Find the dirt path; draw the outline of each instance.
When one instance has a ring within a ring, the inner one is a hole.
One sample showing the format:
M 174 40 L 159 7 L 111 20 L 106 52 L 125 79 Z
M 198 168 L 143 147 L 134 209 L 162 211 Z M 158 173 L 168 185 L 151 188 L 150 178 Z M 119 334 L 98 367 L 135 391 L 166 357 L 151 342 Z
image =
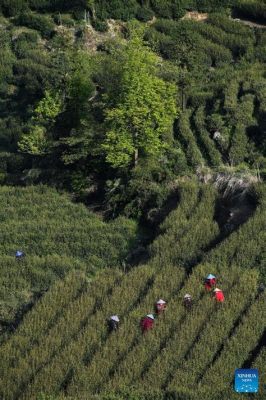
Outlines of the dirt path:
M 239 22 L 243 24 L 253 28 L 257 28 L 266 29 L 266 25 L 253 22 L 249 20 L 247 20 L 240 18 L 230 18 L 232 21 Z
M 188 19 L 198 21 L 206 21 L 208 18 L 208 13 L 202 13 L 194 11 L 190 11 L 192 12 L 187 12 L 183 18 L 181 19 Z M 230 20 L 241 23 L 248 26 L 253 28 L 257 28 L 266 29 L 266 25 L 254 22 L 241 18 L 235 18 L 229 17 Z

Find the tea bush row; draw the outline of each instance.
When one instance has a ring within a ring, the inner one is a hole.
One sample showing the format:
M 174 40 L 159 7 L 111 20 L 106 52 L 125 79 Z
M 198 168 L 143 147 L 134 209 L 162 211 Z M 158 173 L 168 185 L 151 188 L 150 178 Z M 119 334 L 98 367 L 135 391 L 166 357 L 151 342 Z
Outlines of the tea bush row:
M 86 360 L 89 361 L 101 344 L 105 342 L 108 337 L 108 333 L 106 327 L 106 318 L 116 312 L 122 320 L 125 315 L 135 308 L 146 294 L 154 279 L 154 271 L 149 265 L 138 267 L 127 274 L 121 282 L 121 284 L 114 287 L 111 298 L 105 297 L 101 306 L 93 316 L 89 319 L 87 324 L 80 330 L 79 334 L 54 357 L 47 366 L 44 367 L 35 377 L 34 381 L 23 394 L 23 398 L 27 398 L 30 396 L 42 391 L 51 393 L 60 391 L 61 384 L 69 373 L 74 370 Z
M 78 334 L 81 328 L 87 324 L 89 319 L 94 313 L 96 308 L 100 306 L 103 299 L 108 298 L 108 294 L 115 285 L 119 284 L 122 273 L 114 270 L 113 272 L 107 271 L 99 275 L 98 279 L 91 285 L 84 278 L 84 285 L 83 290 L 78 289 L 74 298 L 70 299 L 68 304 L 63 308 L 58 303 L 59 309 L 51 297 L 46 302 L 46 312 L 42 313 L 38 312 L 39 319 L 36 323 L 36 327 L 32 323 L 36 314 L 35 308 L 32 315 L 28 314 L 27 319 L 20 328 L 28 329 L 31 337 L 33 337 L 28 347 L 23 346 L 23 342 L 24 337 L 20 330 L 13 335 L 7 343 L 8 347 L 3 348 L 4 359 L 8 357 L 7 363 L 3 363 L 1 377 L 2 383 L 5 382 L 6 388 L 12 388 L 12 390 L 19 390 L 24 387 L 27 382 L 31 380 L 38 370 L 48 363 L 55 354 Z M 48 320 L 50 310 L 56 311 L 56 318 Z M 66 278 L 74 286 L 73 273 Z M 16 386 L 12 385 L 14 378 L 16 381 Z M 14 341 L 19 345 L 14 348 Z M 20 354 L 17 350 L 22 346 Z M 47 325 L 43 328 L 44 321 Z M 7 394 L 2 395 L 8 398 Z M 60 296 L 64 297 L 63 292 Z M 40 327 L 43 327 L 41 332 Z
M 209 366 L 212 360 L 228 337 L 236 322 L 245 310 L 253 301 L 257 293 L 258 279 L 258 273 L 255 271 L 247 271 L 242 275 L 240 275 L 239 280 L 232 288 L 226 298 L 225 304 L 213 314 L 202 332 L 196 344 L 187 355 L 183 363 L 181 368 L 178 368 L 172 379 L 169 388 L 177 387 L 177 384 L 184 387 L 188 384 L 192 386 L 196 384 L 204 372 Z
M 216 167 L 222 164 L 222 158 L 220 153 L 216 146 L 215 142 L 210 137 L 210 135 L 206 128 L 205 121 L 205 116 L 204 109 L 201 105 L 197 110 L 194 116 L 194 118 L 195 126 L 199 136 L 199 140 L 202 142 L 202 146 L 204 149 L 204 154 L 205 158 L 210 166 L 215 167 L 216 165 Z
M 173 274 L 173 266 L 162 265 L 158 270 L 155 277 L 154 282 L 143 301 L 124 318 L 118 332 L 112 333 L 106 342 L 99 349 L 88 365 L 83 367 L 80 371 L 77 370 L 69 388 L 68 392 L 73 394 L 90 393 L 101 391 L 113 373 L 123 379 L 123 373 L 118 373 L 124 371 L 123 365 L 124 361 L 130 368 L 132 376 L 134 376 L 135 366 L 132 360 L 128 360 L 130 354 L 141 347 L 147 356 L 150 352 L 150 348 L 143 348 L 143 338 L 140 329 L 140 319 L 148 313 L 153 313 L 154 302 L 160 298 L 164 298 L 168 301 L 177 296 L 185 275 L 183 269 L 177 269 L 175 274 Z M 155 320 L 155 329 L 157 330 L 161 320 Z M 141 358 L 138 354 L 138 363 L 142 366 Z M 93 376 L 93 379 L 88 379 L 89 376 Z M 125 386 L 127 382 L 125 379 Z
M 223 350 L 220 356 L 212 366 L 208 370 L 202 379 L 202 383 L 214 386 L 219 390 L 229 385 L 232 379 L 235 366 L 241 366 L 248 358 L 251 352 L 255 347 L 264 331 L 266 322 L 266 295 L 262 294 L 257 300 L 253 302 L 247 313 L 243 318 L 234 335 L 225 342 Z

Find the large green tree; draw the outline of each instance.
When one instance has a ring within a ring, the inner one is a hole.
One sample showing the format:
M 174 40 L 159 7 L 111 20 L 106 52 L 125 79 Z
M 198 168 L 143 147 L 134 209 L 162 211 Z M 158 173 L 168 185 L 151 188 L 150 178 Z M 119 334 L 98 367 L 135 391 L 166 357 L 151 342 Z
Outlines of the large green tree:
M 117 104 L 113 107 L 106 110 L 106 135 L 102 147 L 106 154 L 106 160 L 114 167 L 120 167 L 124 168 L 132 165 L 136 165 L 140 156 L 161 156 L 171 140 L 173 123 L 178 114 L 176 103 L 176 87 L 173 83 L 165 81 L 158 76 L 161 62 L 163 61 L 144 45 L 143 40 L 136 35 L 124 46 L 123 55 L 119 93 L 117 100 Z

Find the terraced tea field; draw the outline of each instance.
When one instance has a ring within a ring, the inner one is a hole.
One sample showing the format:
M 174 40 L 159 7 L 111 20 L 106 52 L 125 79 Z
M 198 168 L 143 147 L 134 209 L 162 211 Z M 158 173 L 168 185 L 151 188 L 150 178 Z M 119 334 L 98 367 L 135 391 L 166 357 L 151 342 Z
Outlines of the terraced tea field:
M 265 347 L 262 346 L 266 323 L 266 294 L 258 289 L 263 277 L 256 267 L 264 265 L 263 253 L 266 221 L 265 196 L 261 190 L 256 212 L 247 221 L 223 240 L 215 241 L 219 235 L 219 228 L 214 218 L 216 193 L 211 186 L 182 185 L 179 205 L 166 218 L 160 228 L 160 233 L 150 247 L 150 261 L 144 265 L 139 265 L 125 273 L 118 269 L 108 269 L 98 273 L 92 282 L 87 279 L 84 272 L 73 271 L 62 280 L 57 281 L 26 315 L 14 333 L 0 348 L 0 398 L 4 400 L 33 399 L 40 393 L 69 397 L 73 399 L 88 399 L 105 393 L 118 392 L 128 387 L 139 393 L 175 393 L 177 398 L 206 400 L 206 398 L 233 399 L 238 398 L 232 389 L 234 369 L 244 367 L 259 367 L 262 383 L 265 378 Z M 154 301 L 161 297 L 167 299 L 168 307 L 164 314 L 155 320 L 154 329 L 143 336 L 138 323 L 144 315 L 153 311 Z M 224 290 L 225 302 L 218 304 L 204 288 L 203 279 L 210 271 L 218 277 L 218 286 Z M 106 318 L 116 312 L 120 318 L 120 327 L 117 332 L 107 333 Z M 193 307 L 189 312 L 182 302 L 185 292 L 193 295 Z M 261 391 L 256 398 L 263 399 Z

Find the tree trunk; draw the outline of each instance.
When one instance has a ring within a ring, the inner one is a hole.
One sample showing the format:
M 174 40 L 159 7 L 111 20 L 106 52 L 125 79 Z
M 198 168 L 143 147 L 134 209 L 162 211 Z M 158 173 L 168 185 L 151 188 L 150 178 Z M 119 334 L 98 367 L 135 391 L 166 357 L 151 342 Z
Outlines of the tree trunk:
M 186 108 L 186 100 L 184 88 L 182 86 L 181 91 L 181 106 L 183 112 Z
M 138 150 L 136 147 L 134 154 L 134 166 L 136 167 L 138 163 Z
M 137 146 L 138 133 L 136 130 L 134 133 L 134 143 L 135 147 L 134 156 L 134 166 L 136 167 L 138 163 L 139 151 L 138 146 L 137 148 L 138 144 Z

